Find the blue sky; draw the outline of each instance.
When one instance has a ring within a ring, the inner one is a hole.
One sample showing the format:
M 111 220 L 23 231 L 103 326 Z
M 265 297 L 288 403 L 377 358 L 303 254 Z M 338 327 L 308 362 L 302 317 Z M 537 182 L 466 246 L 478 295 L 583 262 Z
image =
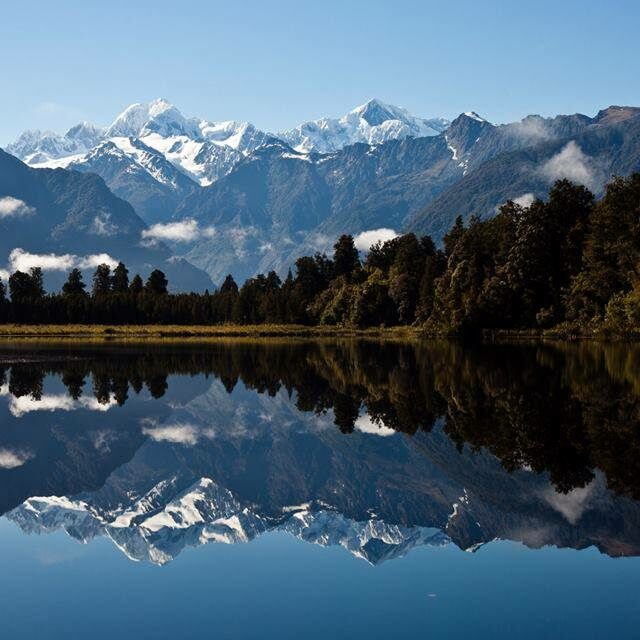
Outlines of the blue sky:
M 640 3 L 623 0 L 603 1 L 469 2 L 355 1 L 288 1 L 184 2 L 157 0 L 64 1 L 2 0 L 0 7 L 0 144 L 6 144 L 25 128 L 49 128 L 61 132 L 83 118 L 105 126 L 128 104 L 165 96 L 185 113 L 213 119 L 244 119 L 268 130 L 279 130 L 316 117 L 340 115 L 373 96 L 407 108 L 416 115 L 453 117 L 463 111 L 474 110 L 495 122 L 512 121 L 530 113 L 548 114 L 580 112 L 591 114 L 610 104 L 640 104 Z

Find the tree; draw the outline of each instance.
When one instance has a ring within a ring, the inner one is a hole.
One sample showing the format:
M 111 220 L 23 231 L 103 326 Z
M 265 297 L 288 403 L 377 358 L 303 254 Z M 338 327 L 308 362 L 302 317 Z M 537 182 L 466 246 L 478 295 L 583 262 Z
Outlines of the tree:
M 144 287 L 142 279 L 137 273 L 131 281 L 129 288 L 130 293 L 137 295 L 142 292 Z
M 108 264 L 102 264 L 97 267 L 93 277 L 92 295 L 95 297 L 109 293 L 111 289 L 111 270 Z
M 153 295 L 162 295 L 167 294 L 168 281 L 165 275 L 162 271 L 155 269 L 150 274 L 145 286 L 147 292 Z
M 116 293 L 126 293 L 129 288 L 128 268 L 120 261 L 116 267 L 115 267 L 111 281 L 112 291 Z
M 334 273 L 335 277 L 343 276 L 350 281 L 355 271 L 359 271 L 361 266 L 358 251 L 355 246 L 352 235 L 343 234 L 334 245 L 334 255 L 333 259 Z
M 238 293 L 238 286 L 235 281 L 232 275 L 228 274 L 220 288 L 220 293 L 225 294 L 234 294 Z
M 418 302 L 420 281 L 423 274 L 424 264 L 423 248 L 415 235 L 411 233 L 402 237 L 393 263 L 389 272 L 389 293 L 397 307 L 399 320 L 403 324 L 412 324 L 415 319 L 415 313 Z
M 33 298 L 42 298 L 45 294 L 43 279 L 43 270 L 39 267 L 32 267 L 30 270 L 30 274 L 32 282 L 33 292 Z
M 457 216 L 453 226 L 449 232 L 444 236 L 443 241 L 447 257 L 453 253 L 458 241 L 464 233 L 464 226 L 462 216 Z
M 86 295 L 85 288 L 87 287 L 83 281 L 82 273 L 78 268 L 74 268 L 69 274 L 67 281 L 63 286 L 62 290 L 63 296 L 75 296 Z
M 36 300 L 44 296 L 44 291 L 42 285 L 42 273 L 40 269 L 32 269 L 30 273 L 17 271 L 9 277 L 9 289 L 12 302 L 17 303 Z

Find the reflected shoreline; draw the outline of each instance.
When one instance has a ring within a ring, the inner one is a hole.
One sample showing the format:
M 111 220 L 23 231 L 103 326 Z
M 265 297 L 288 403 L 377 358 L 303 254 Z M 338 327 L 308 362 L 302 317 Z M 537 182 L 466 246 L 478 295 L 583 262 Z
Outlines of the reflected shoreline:
M 522 541 L 533 548 L 550 544 L 580 548 L 594 545 L 609 555 L 640 555 L 640 416 L 638 409 L 640 350 L 626 345 L 502 344 L 470 347 L 450 342 L 393 342 L 364 340 L 231 342 L 202 345 L 51 345 L 0 347 L 0 405 L 4 406 L 0 439 L 0 509 L 28 532 L 62 527 L 80 540 L 107 534 L 132 557 L 165 563 L 184 546 L 214 541 L 244 541 L 275 527 L 294 528 L 302 539 L 332 541 L 375 564 L 429 540 L 448 541 L 470 551 L 497 537 Z

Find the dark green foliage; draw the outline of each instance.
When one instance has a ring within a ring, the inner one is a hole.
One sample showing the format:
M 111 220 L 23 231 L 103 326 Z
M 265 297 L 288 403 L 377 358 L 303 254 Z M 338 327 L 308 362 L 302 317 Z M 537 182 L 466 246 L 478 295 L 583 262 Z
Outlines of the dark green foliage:
M 152 295 L 163 295 L 167 293 L 168 282 L 165 275 L 162 271 L 155 269 L 150 274 L 145 286 L 145 290 Z
M 490 329 L 536 329 L 561 325 L 577 332 L 605 331 L 626 334 L 640 331 L 640 174 L 611 182 L 603 199 L 596 203 L 588 190 L 562 179 L 552 187 L 547 201 L 536 200 L 527 208 L 508 201 L 497 214 L 485 220 L 471 218 L 466 228 L 459 217 L 444 239 L 444 249 L 438 249 L 428 235 L 420 238 L 410 233 L 373 246 L 362 264 L 351 236 L 343 234 L 336 243 L 333 259 L 319 253 L 299 258 L 283 283 L 275 271 L 249 278 L 240 288 L 230 274 L 213 294 L 168 294 L 168 281 L 163 271 L 153 270 L 145 285 L 137 274 L 129 284 L 127 267 L 120 262 L 111 275 L 109 265 L 99 265 L 93 277 L 92 298 L 87 297 L 81 273 L 74 268 L 60 295 L 44 295 L 41 269 L 14 273 L 9 279 L 10 303 L 3 286 L 0 290 L 0 318 L 3 322 L 144 324 L 283 323 L 324 324 L 362 327 L 418 324 L 433 334 L 473 334 Z
M 355 246 L 352 235 L 342 235 L 334 245 L 333 269 L 335 277 L 343 276 L 349 281 L 356 275 L 360 268 L 360 263 L 358 251 Z
M 92 295 L 95 297 L 109 293 L 111 289 L 111 271 L 109 265 L 105 264 L 101 264 L 97 268 L 94 274 L 93 279 Z
M 124 293 L 128 291 L 129 287 L 128 269 L 126 267 L 122 262 L 119 262 L 113 272 L 113 275 L 111 281 L 111 289 L 116 293 Z
M 85 288 L 87 287 L 83 281 L 81 270 L 74 268 L 70 273 L 67 282 L 63 285 L 62 292 L 63 296 L 81 296 L 86 295 Z
M 137 273 L 132 280 L 129 286 L 129 292 L 135 295 L 140 294 L 143 290 L 144 287 L 142 279 Z

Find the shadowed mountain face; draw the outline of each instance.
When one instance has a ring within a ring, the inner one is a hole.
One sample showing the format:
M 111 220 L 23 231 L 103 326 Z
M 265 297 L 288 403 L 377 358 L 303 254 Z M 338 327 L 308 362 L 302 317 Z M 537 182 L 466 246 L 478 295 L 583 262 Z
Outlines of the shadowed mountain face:
M 640 555 L 640 496 L 638 382 L 639 349 L 615 346 L 487 346 L 471 349 L 450 343 L 409 344 L 346 341 L 268 343 L 226 342 L 177 346 L 3 346 L 0 351 L 0 511 L 27 532 L 44 533 L 62 528 L 80 541 L 107 536 L 130 558 L 165 564 L 187 547 L 213 542 L 244 543 L 267 531 L 282 531 L 319 545 L 338 545 L 374 564 L 400 556 L 416 546 L 453 544 L 470 551 L 496 538 L 516 540 L 536 549 L 544 544 L 581 549 L 592 546 L 611 556 Z
M 207 275 L 183 259 L 175 258 L 169 249 L 162 243 L 146 246 L 141 245 L 142 233 L 147 227 L 129 203 L 115 196 L 99 176 L 60 169 L 33 169 L 0 149 L 0 270 L 11 267 L 11 254 L 16 251 L 42 256 L 30 263 L 45 267 L 48 287 L 59 287 L 72 267 L 81 267 L 89 276 L 100 262 L 108 262 L 113 265 L 118 261 L 125 261 L 132 273 L 140 273 L 144 278 L 155 268 L 161 268 L 177 290 L 203 290 L 213 284 Z M 51 266 L 54 261 L 60 266 Z

